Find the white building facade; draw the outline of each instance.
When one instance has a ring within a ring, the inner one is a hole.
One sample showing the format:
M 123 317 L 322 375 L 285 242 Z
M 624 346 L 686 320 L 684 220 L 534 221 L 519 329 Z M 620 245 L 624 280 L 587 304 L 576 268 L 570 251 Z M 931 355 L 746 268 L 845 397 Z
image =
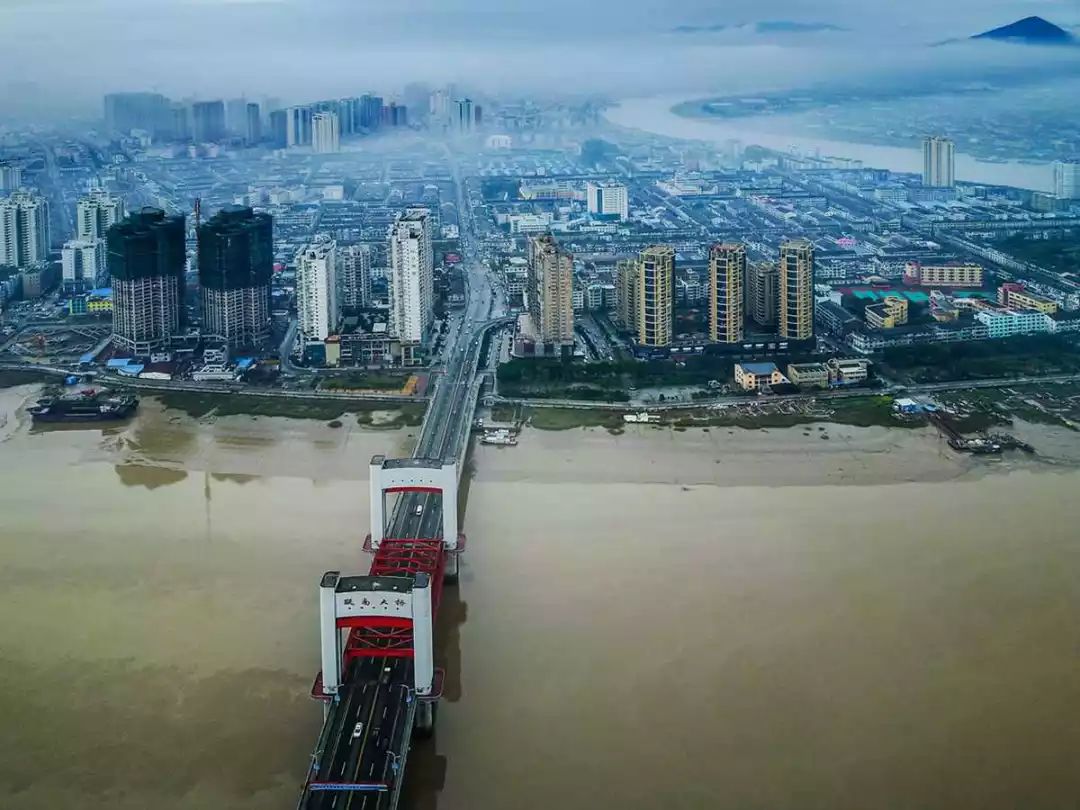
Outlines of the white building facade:
M 296 294 L 299 331 L 305 341 L 323 341 L 336 331 L 339 319 L 336 243 L 332 240 L 324 237 L 299 252 L 296 257 Z
M 1080 160 L 1054 162 L 1053 167 L 1054 194 L 1057 199 L 1064 200 L 1080 200 Z
M 389 241 L 390 267 L 389 291 L 390 305 L 390 329 L 393 336 L 404 342 L 420 344 L 425 340 L 434 318 L 433 255 L 430 211 L 426 209 L 411 209 L 400 215 L 392 226 Z
M 314 153 L 327 154 L 340 152 L 340 122 L 337 114 L 332 112 L 319 112 L 312 115 L 312 144 Z
M 951 188 L 955 186 L 955 146 L 952 140 L 942 137 L 926 137 L 923 142 L 923 186 Z
M 105 243 L 103 239 L 77 239 L 66 242 L 62 249 L 62 277 L 63 285 L 66 290 L 84 291 L 99 285 L 104 272 L 106 260 Z
M 625 222 L 628 218 L 628 192 L 626 186 L 620 183 L 612 182 L 602 182 L 588 181 L 586 188 L 586 195 L 588 211 L 593 216 L 615 217 Z
M 0 264 L 21 268 L 34 266 L 47 261 L 50 241 L 49 204 L 44 197 L 28 191 L 18 191 L 0 200 Z

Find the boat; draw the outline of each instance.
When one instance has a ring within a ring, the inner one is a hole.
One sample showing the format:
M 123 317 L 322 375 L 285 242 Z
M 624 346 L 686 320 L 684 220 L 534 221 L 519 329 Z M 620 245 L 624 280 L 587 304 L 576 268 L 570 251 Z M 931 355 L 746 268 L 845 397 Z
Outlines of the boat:
M 515 446 L 517 443 L 517 439 L 507 431 L 503 430 L 498 430 L 491 433 L 488 433 L 481 437 L 481 442 L 484 444 L 502 446 Z
M 36 405 L 28 409 L 34 422 L 68 422 L 117 421 L 126 419 L 133 415 L 138 406 L 138 398 L 131 394 L 121 394 L 115 395 L 110 392 L 88 389 L 77 393 L 52 395 L 39 399 Z

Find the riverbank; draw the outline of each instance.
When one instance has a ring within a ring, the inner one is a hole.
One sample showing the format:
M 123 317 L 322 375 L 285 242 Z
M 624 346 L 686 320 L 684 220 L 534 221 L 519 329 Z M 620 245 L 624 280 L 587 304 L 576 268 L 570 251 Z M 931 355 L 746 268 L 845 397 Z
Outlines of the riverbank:
M 612 125 L 682 140 L 708 142 L 720 145 L 737 142 L 787 153 L 795 150 L 801 153 L 840 157 L 861 161 L 864 166 L 912 174 L 919 174 L 922 168 L 921 151 L 915 144 L 907 148 L 857 143 L 813 137 L 793 121 L 786 132 L 784 116 L 752 117 L 732 119 L 685 117 L 674 110 L 682 105 L 699 105 L 705 101 L 700 94 L 682 94 L 626 99 L 604 110 L 604 116 Z M 984 164 L 965 154 L 956 154 L 956 177 L 961 181 L 1013 187 L 1046 192 L 1052 191 L 1053 180 L 1050 166 L 1014 163 Z

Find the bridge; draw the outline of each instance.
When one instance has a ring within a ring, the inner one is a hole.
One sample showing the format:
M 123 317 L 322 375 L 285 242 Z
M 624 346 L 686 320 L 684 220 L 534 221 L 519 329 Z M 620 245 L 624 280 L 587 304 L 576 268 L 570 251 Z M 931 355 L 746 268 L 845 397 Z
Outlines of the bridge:
M 347 575 L 331 570 L 321 578 L 319 618 L 322 666 L 310 694 L 325 704 L 323 720 L 298 805 L 299 810 L 393 810 L 398 804 L 412 737 L 432 734 L 445 674 L 434 665 L 434 629 L 444 587 L 456 585 L 465 536 L 459 532 L 458 490 L 481 384 L 480 363 L 491 364 L 497 352 L 482 356 L 488 333 L 506 324 L 507 318 L 493 318 L 495 305 L 490 283 L 477 264 L 475 273 L 467 274 L 467 310 L 449 343 L 445 371 L 439 379 L 411 458 L 372 457 L 369 470 L 371 528 L 363 548 L 374 555 L 366 575 Z

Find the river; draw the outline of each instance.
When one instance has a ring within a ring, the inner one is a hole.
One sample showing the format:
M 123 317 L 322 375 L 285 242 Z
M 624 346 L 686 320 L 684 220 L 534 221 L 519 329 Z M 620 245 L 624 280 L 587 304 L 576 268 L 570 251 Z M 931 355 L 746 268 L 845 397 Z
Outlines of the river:
M 806 128 L 793 118 L 789 129 L 784 128 L 785 116 L 753 117 L 734 119 L 683 116 L 673 112 L 673 107 L 691 99 L 684 95 L 625 99 L 604 113 L 610 122 L 619 126 L 674 138 L 717 143 L 736 141 L 781 151 L 794 151 L 804 155 L 832 156 L 861 161 L 865 166 L 905 173 L 922 173 L 922 151 L 914 145 L 910 148 L 864 144 L 808 137 Z M 956 156 L 956 177 L 959 181 L 1000 185 L 1042 191 L 1053 191 L 1053 177 L 1051 164 L 995 163 L 980 162 L 971 156 L 958 152 Z
M 443 603 L 439 654 L 449 678 L 435 739 L 416 748 L 410 766 L 406 808 L 760 808 L 1061 808 L 1078 797 L 1080 600 L 1080 474 L 1073 465 L 959 460 L 929 431 L 828 427 L 814 429 L 677 431 L 639 426 L 618 437 L 601 430 L 526 431 L 519 447 L 478 449 L 465 524 L 470 543 L 460 584 Z M 31 430 L 23 410 L 33 388 L 0 390 L 0 656 L 2 660 L 0 807 L 292 809 L 321 715 L 306 695 L 317 666 L 317 580 L 324 569 L 360 570 L 368 512 L 365 475 L 370 454 L 407 452 L 411 432 L 250 417 L 194 420 L 146 401 L 134 423 L 113 430 Z

